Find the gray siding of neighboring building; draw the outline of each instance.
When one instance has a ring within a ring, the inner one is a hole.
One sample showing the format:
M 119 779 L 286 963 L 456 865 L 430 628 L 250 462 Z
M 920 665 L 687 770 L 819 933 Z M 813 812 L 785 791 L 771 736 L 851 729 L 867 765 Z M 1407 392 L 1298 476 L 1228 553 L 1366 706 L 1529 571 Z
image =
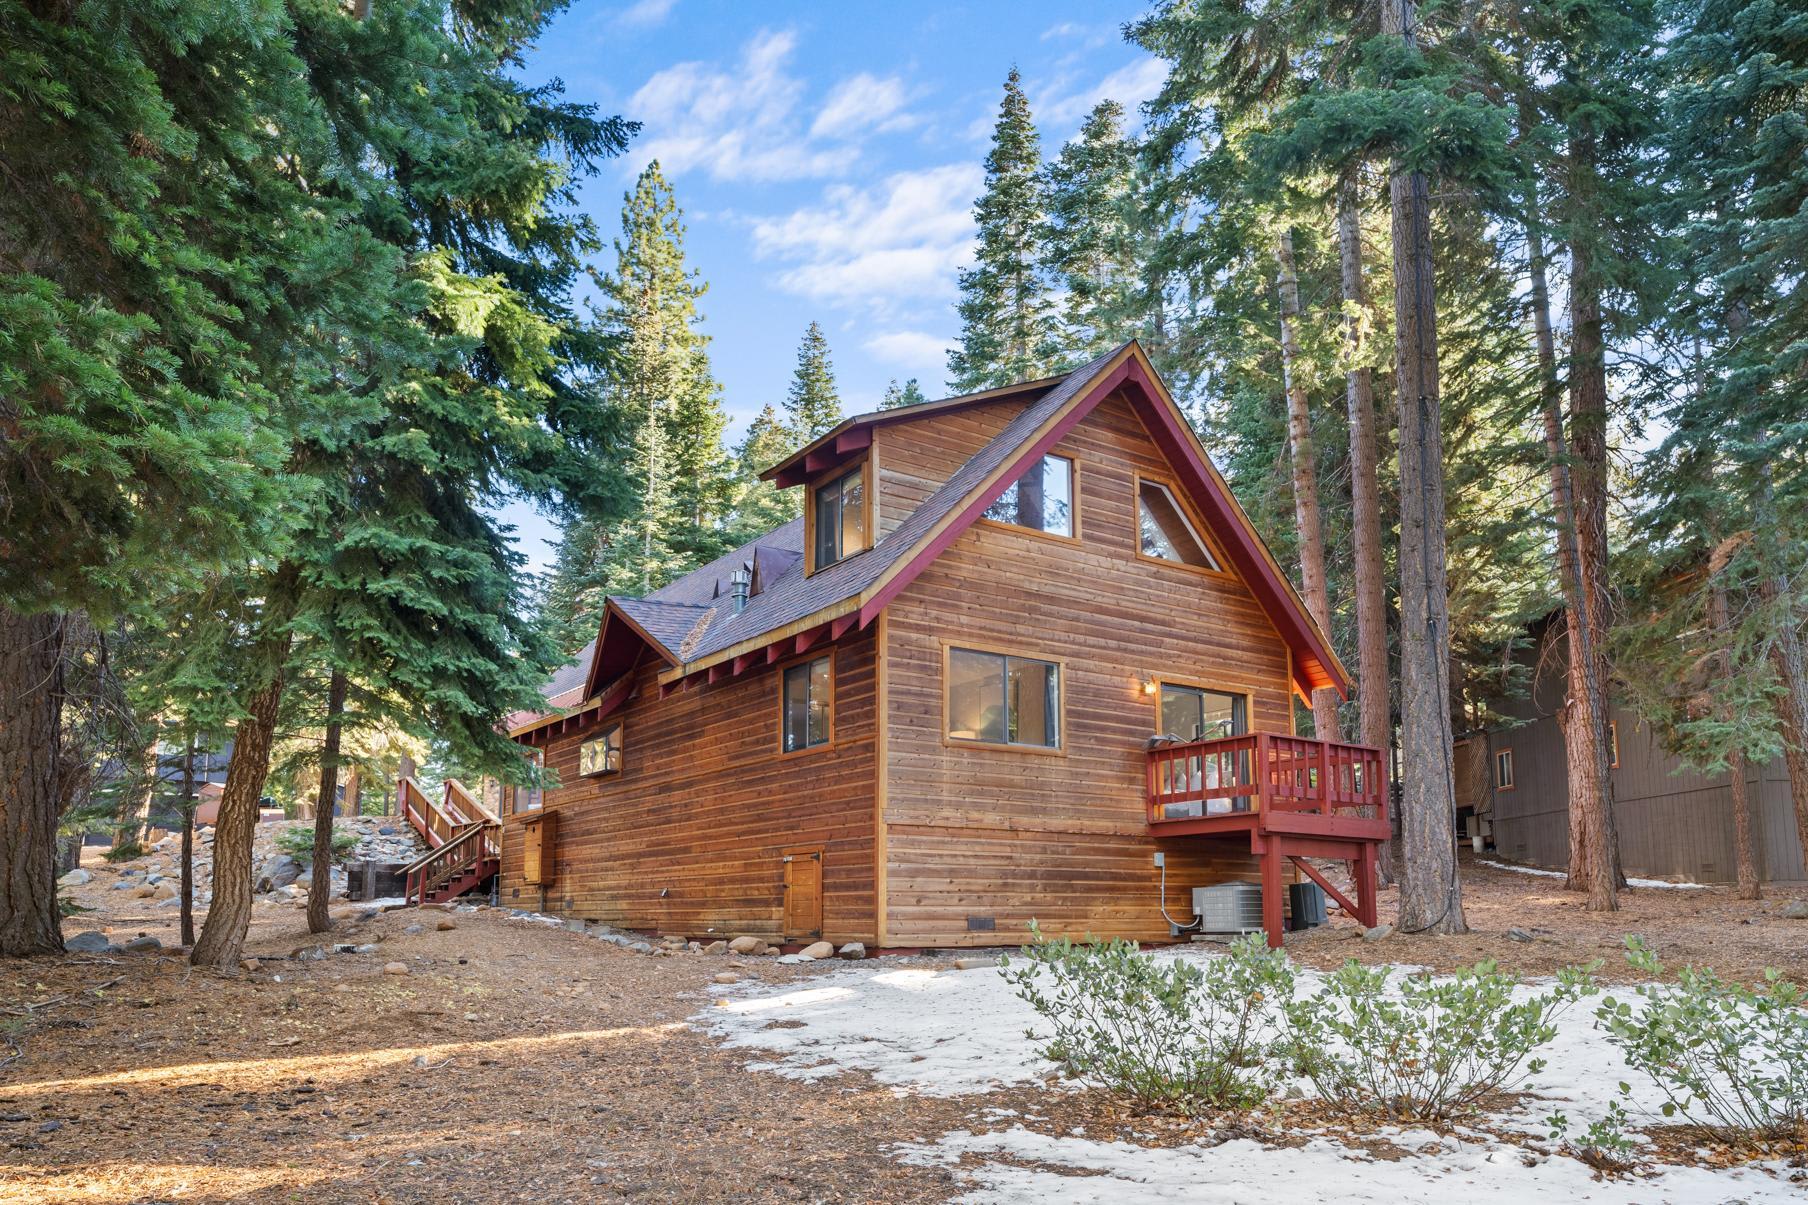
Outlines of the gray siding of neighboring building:
M 1650 728 L 1625 709 L 1610 707 L 1619 742 L 1619 766 L 1611 772 L 1615 812 L 1624 867 L 1628 876 L 1673 878 L 1712 883 L 1729 883 L 1736 877 L 1730 776 L 1695 774 L 1661 747 Z M 1498 728 L 1471 738 L 1487 742 L 1491 770 L 1494 751 L 1513 749 L 1515 789 L 1491 791 L 1491 816 L 1496 850 L 1507 859 L 1562 870 L 1568 862 L 1567 768 L 1563 739 L 1555 713 L 1563 702 L 1561 649 L 1543 648 L 1533 696 L 1504 704 L 1500 710 L 1524 722 L 1518 726 Z M 1746 768 L 1760 874 L 1768 882 L 1801 882 L 1807 880 L 1786 774 L 1780 758 L 1766 765 Z

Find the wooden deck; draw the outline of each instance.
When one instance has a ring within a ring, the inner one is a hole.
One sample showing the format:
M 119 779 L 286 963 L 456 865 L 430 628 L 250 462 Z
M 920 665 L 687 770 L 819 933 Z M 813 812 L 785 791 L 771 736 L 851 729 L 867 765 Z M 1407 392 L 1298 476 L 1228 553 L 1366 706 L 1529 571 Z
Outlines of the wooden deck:
M 1385 752 L 1375 747 L 1264 733 L 1155 746 L 1147 753 L 1147 791 L 1150 833 L 1157 836 L 1247 836 L 1251 852 L 1260 860 L 1265 932 L 1272 947 L 1282 945 L 1282 872 L 1286 859 L 1365 925 L 1376 925 L 1376 848 L 1390 836 Z M 1348 861 L 1357 899 L 1348 899 L 1307 862 L 1308 857 Z

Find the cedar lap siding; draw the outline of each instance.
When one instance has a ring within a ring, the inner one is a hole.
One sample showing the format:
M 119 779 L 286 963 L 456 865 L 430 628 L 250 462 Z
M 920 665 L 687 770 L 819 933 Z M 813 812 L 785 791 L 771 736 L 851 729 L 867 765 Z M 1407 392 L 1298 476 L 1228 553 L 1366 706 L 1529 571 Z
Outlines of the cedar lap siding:
M 1162 910 L 1189 916 L 1191 887 L 1259 876 L 1246 838 L 1151 838 L 1147 823 L 1145 742 L 1158 726 L 1149 681 L 1183 682 L 1247 696 L 1250 731 L 1289 732 L 1293 690 L 1342 682 L 1340 671 L 1225 491 L 1173 457 L 1155 433 L 1177 414 L 1134 343 L 1062 379 L 850 420 L 768 474 L 782 485 L 818 481 L 865 465 L 874 548 L 806 578 L 806 524 L 795 522 L 645 599 L 613 602 L 581 685 L 571 671 L 550 685 L 548 715 L 516 718 L 516 738 L 542 748 L 561 785 L 546 791 L 545 809 L 558 811 L 552 881 L 543 888 L 522 882 L 522 812 L 505 815 L 501 900 L 635 929 L 706 938 L 744 933 L 790 941 L 813 940 L 815 868 L 820 867 L 820 937 L 892 948 L 1016 944 L 1033 918 L 1047 932 L 1167 940 Z M 946 738 L 944 662 L 950 645 L 1060 662 L 1060 749 L 978 746 Z M 976 518 L 1024 461 L 1048 451 L 1073 461 L 1075 536 L 1069 539 Z M 1229 572 L 1214 573 L 1138 555 L 1137 480 L 1167 483 Z M 782 668 L 827 652 L 832 656 L 831 742 L 799 753 L 780 752 Z M 579 746 L 619 720 L 624 724 L 623 769 L 603 778 L 578 775 Z M 729 572 L 753 567 L 755 592 L 744 615 L 733 615 Z M 1167 852 L 1167 900 L 1151 854 Z

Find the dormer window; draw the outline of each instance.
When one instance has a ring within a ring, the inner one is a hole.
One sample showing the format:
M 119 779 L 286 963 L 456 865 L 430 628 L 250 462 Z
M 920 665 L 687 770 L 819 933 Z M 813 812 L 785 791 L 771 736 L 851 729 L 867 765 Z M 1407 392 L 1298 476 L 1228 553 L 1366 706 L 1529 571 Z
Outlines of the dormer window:
M 813 487 L 811 512 L 812 572 L 818 572 L 870 547 L 865 466 L 862 465 Z

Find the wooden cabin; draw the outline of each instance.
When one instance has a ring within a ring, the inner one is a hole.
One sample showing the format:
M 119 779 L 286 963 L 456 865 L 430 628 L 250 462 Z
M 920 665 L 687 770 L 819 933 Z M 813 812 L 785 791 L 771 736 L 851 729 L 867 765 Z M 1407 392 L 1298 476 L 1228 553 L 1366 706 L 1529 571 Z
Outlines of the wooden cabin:
M 1292 697 L 1321 686 L 1346 687 L 1346 674 L 1137 345 L 1131 343 L 1065 376 L 851 418 L 766 472 L 769 481 L 799 494 L 802 516 L 643 598 L 610 598 L 596 640 L 548 686 L 546 712 L 514 718 L 512 736 L 557 775 L 557 786 L 496 792 L 486 804 L 501 817 L 500 902 L 696 940 L 752 933 L 773 942 L 858 941 L 880 949 L 1017 944 L 1034 918 L 1046 932 L 1166 941 L 1192 917 L 1191 888 L 1234 880 L 1263 883 L 1266 928 L 1280 941 L 1283 884 L 1299 873 L 1324 881 L 1305 856 L 1348 860 L 1359 899 L 1331 894 L 1373 924 L 1374 844 L 1386 836 L 1384 763 L 1375 749 L 1294 738 Z

